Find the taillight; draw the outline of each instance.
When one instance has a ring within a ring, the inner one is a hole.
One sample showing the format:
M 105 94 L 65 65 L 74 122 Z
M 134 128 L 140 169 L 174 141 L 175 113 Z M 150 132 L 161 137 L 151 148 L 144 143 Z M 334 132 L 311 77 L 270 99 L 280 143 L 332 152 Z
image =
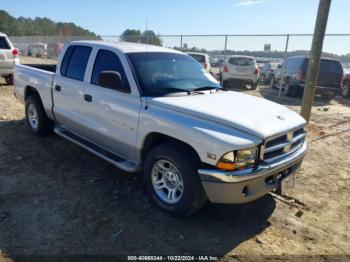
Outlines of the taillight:
M 208 68 L 208 64 L 206 62 L 204 65 L 205 70 L 206 69 Z
M 12 50 L 12 54 L 14 58 L 18 58 L 19 54 L 19 52 L 17 48 L 15 48 Z
M 224 67 L 224 72 L 227 73 L 229 72 L 229 70 L 227 66 L 225 64 Z
M 255 75 L 258 75 L 259 73 L 259 68 L 256 68 L 254 72 Z
M 299 70 L 296 72 L 295 79 L 297 80 L 301 80 L 302 76 L 302 74 L 301 70 Z

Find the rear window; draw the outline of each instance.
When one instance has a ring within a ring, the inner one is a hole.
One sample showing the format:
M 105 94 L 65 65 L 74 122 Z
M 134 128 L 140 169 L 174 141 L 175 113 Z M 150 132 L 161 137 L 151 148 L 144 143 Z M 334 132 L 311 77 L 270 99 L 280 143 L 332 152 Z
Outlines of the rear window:
M 255 60 L 251 58 L 241 57 L 231 57 L 229 60 L 229 64 L 233 65 L 242 66 L 251 66 L 255 64 Z
M 71 46 L 67 51 L 63 60 L 61 68 L 61 75 L 77 80 L 83 81 L 86 68 L 92 49 L 91 47 L 83 46 Z
M 205 63 L 205 56 L 197 54 L 188 54 L 200 63 Z
M 5 37 L 0 37 L 0 49 L 10 49 L 10 47 Z
M 323 73 L 326 72 L 328 73 L 343 74 L 343 70 L 342 66 L 340 62 L 334 60 L 322 59 L 321 60 L 320 67 L 319 71 Z M 303 66 L 303 70 L 307 71 L 309 60 L 307 57 Z

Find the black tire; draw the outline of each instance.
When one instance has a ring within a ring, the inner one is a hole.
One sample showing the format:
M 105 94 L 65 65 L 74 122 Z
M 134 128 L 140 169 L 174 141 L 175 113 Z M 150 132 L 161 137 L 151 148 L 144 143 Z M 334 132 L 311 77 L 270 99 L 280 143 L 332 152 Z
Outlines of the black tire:
M 274 77 L 271 77 L 269 84 L 269 87 L 275 89 L 275 81 Z
M 37 95 L 30 95 L 25 101 L 25 113 L 27 125 L 30 127 L 33 134 L 40 137 L 49 135 L 53 130 L 54 126 L 54 122 L 50 119 L 47 116 L 45 112 L 41 101 L 39 96 Z M 28 109 L 33 106 L 36 112 L 37 116 L 37 125 L 32 125 L 34 124 L 30 121 L 30 117 L 29 115 L 32 109 L 28 110 Z
M 345 98 L 349 98 L 350 96 L 350 81 L 349 81 L 345 83 L 342 89 L 342 96 Z
M 3 78 L 5 78 L 6 85 L 13 85 L 14 81 L 13 83 L 13 75 L 9 75 Z
M 169 142 L 160 145 L 152 149 L 147 155 L 144 166 L 144 179 L 148 195 L 153 202 L 161 209 L 173 216 L 180 217 L 185 217 L 190 215 L 197 211 L 206 203 L 207 199 L 203 188 L 199 179 L 198 173 L 199 161 L 198 159 L 187 147 L 175 142 Z M 172 204 L 164 202 L 155 190 L 152 181 L 152 170 L 158 161 L 163 161 L 163 160 L 171 162 L 178 170 L 181 176 L 183 184 L 183 192 L 178 202 Z
M 297 95 L 297 88 L 296 86 L 292 86 L 288 83 L 290 82 L 286 82 L 284 86 L 284 95 L 290 97 L 296 97 Z
M 252 83 L 251 85 L 251 89 L 254 90 L 258 89 L 257 88 L 257 81 L 256 83 Z

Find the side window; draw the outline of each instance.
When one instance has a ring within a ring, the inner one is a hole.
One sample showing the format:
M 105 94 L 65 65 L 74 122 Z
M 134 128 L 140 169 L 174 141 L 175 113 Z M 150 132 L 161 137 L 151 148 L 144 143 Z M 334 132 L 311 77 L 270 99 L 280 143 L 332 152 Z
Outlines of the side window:
M 61 67 L 61 75 L 77 80 L 83 81 L 84 80 L 84 76 L 87 65 L 92 49 L 91 47 L 83 46 L 71 46 L 67 51 L 63 60 Z
M 119 91 L 130 93 L 130 89 L 124 69 L 120 60 L 118 56 L 113 52 L 106 50 L 102 49 L 98 51 L 95 61 L 91 79 L 91 83 L 95 85 L 99 85 L 99 79 L 101 72 L 106 71 L 114 71 L 119 72 L 119 73 L 121 77 L 121 87 Z

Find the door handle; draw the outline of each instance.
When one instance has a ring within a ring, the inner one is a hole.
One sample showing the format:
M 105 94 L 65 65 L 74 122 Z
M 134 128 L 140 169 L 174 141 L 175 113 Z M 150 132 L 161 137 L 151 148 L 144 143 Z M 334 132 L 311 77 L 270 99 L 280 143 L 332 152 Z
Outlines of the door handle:
M 57 85 L 55 85 L 55 90 L 59 92 L 60 90 L 61 92 L 61 86 Z
M 90 102 L 92 101 L 92 96 L 88 94 L 85 94 L 84 97 L 85 101 Z

